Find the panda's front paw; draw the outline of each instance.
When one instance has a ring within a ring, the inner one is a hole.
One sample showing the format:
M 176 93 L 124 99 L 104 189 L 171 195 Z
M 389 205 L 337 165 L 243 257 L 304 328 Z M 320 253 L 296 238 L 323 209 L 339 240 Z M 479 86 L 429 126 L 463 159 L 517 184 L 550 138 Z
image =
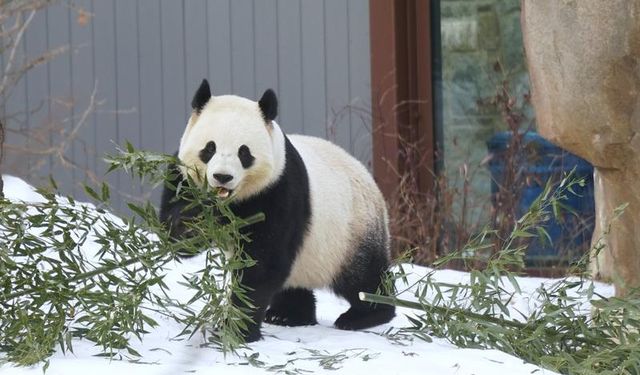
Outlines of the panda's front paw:
M 288 311 L 288 313 L 274 309 L 270 309 L 266 311 L 264 321 L 271 324 L 283 326 L 288 326 L 292 327 L 299 326 L 315 325 L 317 322 L 314 316 L 299 316 Z
M 287 326 L 288 318 L 279 314 L 275 311 L 271 309 L 270 309 L 266 311 L 264 321 L 267 323 L 276 325 Z
M 254 329 L 256 330 L 251 330 L 245 334 L 244 341 L 245 339 L 245 343 L 249 343 L 257 341 L 261 339 L 262 337 L 261 333 L 259 329 Z
M 249 343 L 257 341 L 263 338 L 259 327 L 250 327 L 245 331 L 241 331 L 242 337 L 244 343 Z M 216 326 L 210 328 L 206 330 L 209 334 L 213 336 L 213 340 L 217 341 L 222 339 L 223 330 L 220 326 Z

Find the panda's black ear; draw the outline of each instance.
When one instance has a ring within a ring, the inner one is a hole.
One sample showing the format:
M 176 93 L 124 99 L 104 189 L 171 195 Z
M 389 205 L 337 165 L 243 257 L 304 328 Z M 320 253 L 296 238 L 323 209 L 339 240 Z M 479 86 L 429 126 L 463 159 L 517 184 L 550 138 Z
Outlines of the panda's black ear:
M 267 122 L 274 120 L 277 115 L 278 105 L 277 98 L 275 92 L 271 89 L 267 89 L 258 103 L 263 116 Z
M 203 108 L 211 97 L 211 93 L 209 84 L 207 80 L 203 79 L 191 102 L 192 109 L 197 113 L 200 113 Z

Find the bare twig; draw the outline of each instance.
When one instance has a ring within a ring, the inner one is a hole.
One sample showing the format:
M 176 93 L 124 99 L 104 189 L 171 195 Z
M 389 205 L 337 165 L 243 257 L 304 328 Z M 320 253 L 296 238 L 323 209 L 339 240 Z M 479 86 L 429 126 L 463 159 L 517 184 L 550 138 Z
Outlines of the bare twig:
M 36 14 L 36 10 L 32 10 L 28 15 L 24 21 L 21 14 L 16 17 L 15 23 L 17 31 L 15 36 L 9 46 L 9 51 L 8 58 L 6 62 L 3 77 L 0 83 L 0 94 L 3 94 L 7 92 L 7 84 L 14 68 L 16 57 L 16 53 L 21 44 L 24 33 L 30 24 Z

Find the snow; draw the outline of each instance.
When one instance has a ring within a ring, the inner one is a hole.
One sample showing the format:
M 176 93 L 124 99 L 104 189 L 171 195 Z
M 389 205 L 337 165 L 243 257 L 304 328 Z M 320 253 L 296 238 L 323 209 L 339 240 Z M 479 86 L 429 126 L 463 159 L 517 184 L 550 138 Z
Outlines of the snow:
M 332 327 L 333 321 L 348 308 L 348 304 L 327 291 L 316 291 L 319 325 L 306 327 L 283 327 L 265 324 L 263 328 L 264 340 L 251 344 L 236 355 L 224 355 L 216 349 L 206 345 L 206 339 L 196 334 L 190 339 L 175 339 L 182 328 L 178 323 L 159 315 L 152 315 L 160 324 L 140 341 L 133 341 L 134 348 L 143 355 L 140 359 L 122 357 L 115 359 L 96 357 L 101 351 L 87 340 L 77 340 L 73 342 L 74 352 L 65 355 L 58 350 L 51 358 L 47 374 L 55 375 L 132 373 L 141 374 L 174 374 L 187 373 L 262 374 L 288 370 L 293 373 L 335 373 L 358 374 L 491 374 L 554 374 L 500 351 L 457 348 L 443 339 L 433 338 L 432 343 L 409 337 L 392 340 L 380 334 L 392 328 L 406 327 L 410 325 L 406 316 L 415 313 L 408 309 L 399 308 L 396 318 L 387 324 L 360 332 L 342 331 Z M 167 269 L 167 284 L 171 286 L 171 296 L 180 300 L 190 296 L 190 292 L 177 282 L 183 275 L 202 268 L 204 257 L 198 256 L 172 265 L 172 269 Z M 536 278 L 518 278 L 522 293 L 511 301 L 512 308 L 525 314 L 534 306 L 529 296 L 543 283 L 550 283 L 554 280 Z M 5 194 L 9 199 L 35 202 L 43 200 L 26 182 L 11 176 L 4 176 Z M 4 375 L 42 374 L 42 365 L 19 368 L 6 364 L 0 367 L 0 373 Z M 434 272 L 435 279 L 453 283 L 468 280 L 468 275 L 462 272 L 444 270 Z M 429 272 L 428 268 L 406 265 L 405 268 L 413 273 L 412 278 L 417 278 Z M 603 295 L 613 295 L 613 288 L 603 284 L 597 284 L 596 291 Z M 333 364 L 323 361 L 322 354 L 341 355 L 341 360 Z M 91 254 L 96 244 L 86 243 L 85 251 Z M 325 367 L 333 365 L 333 370 Z

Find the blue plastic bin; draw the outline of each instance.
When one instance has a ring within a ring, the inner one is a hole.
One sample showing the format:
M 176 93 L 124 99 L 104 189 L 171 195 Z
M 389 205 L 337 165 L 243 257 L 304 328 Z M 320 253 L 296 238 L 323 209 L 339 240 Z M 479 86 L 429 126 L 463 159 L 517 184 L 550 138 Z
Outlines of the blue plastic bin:
M 593 167 L 586 161 L 550 143 L 534 132 L 523 133 L 522 146 L 517 154 L 516 164 L 523 172 L 520 177 L 525 179 L 524 187 L 520 194 L 516 211 L 518 218 L 527 212 L 531 204 L 540 194 L 549 179 L 559 182 L 563 174 L 574 170 L 576 176 L 585 180 L 585 187 L 576 186 L 576 196 L 568 192 L 568 200 L 561 202 L 572 209 L 573 213 L 563 212 L 559 220 L 553 219 L 545 223 L 545 228 L 552 241 L 536 238 L 529 244 L 524 261 L 529 265 L 545 265 L 567 263 L 580 258 L 589 248 L 594 225 Z M 505 161 L 506 153 L 512 137 L 512 132 L 499 132 L 487 142 L 488 150 L 492 155 L 489 165 L 492 181 L 491 190 L 495 206 L 495 196 L 504 177 Z

